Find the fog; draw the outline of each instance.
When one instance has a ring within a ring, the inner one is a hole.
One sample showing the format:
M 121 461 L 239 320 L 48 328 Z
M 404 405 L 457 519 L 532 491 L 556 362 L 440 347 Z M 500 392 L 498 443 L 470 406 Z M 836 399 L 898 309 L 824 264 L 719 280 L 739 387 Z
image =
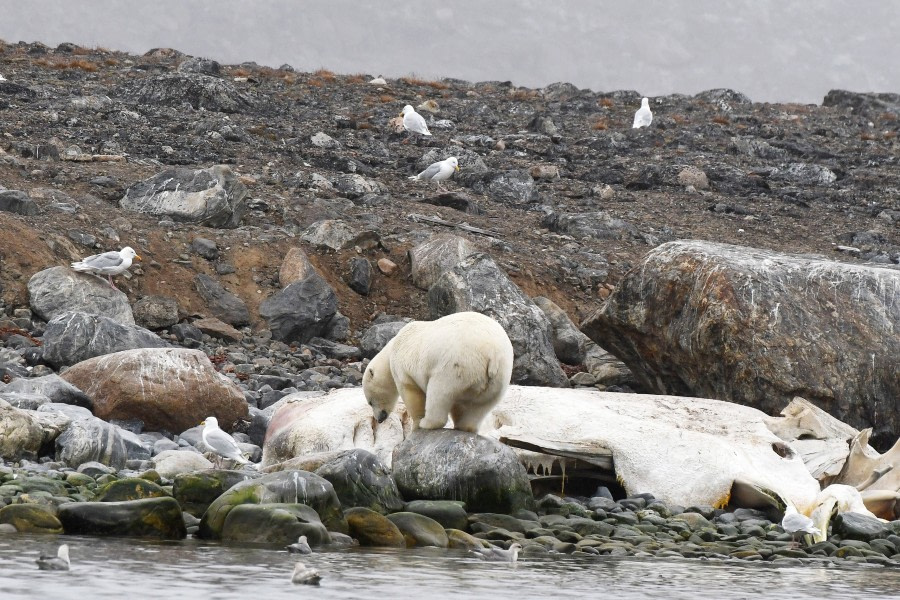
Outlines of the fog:
M 532 88 L 563 80 L 598 91 L 632 89 L 651 96 L 727 87 L 743 92 L 756 101 L 820 103 L 829 89 L 900 92 L 900 70 L 897 66 L 900 2 L 823 0 L 814 2 L 790 0 L 593 1 L 481 0 L 382 2 L 339 0 L 227 0 L 205 1 L 169 0 L 0 0 L 0 38 L 8 43 L 38 41 L 53 46 L 65 41 L 141 54 L 154 47 L 169 47 L 229 64 L 250 61 L 274 67 L 287 63 L 299 70 L 326 68 L 342 74 L 361 73 L 391 77 L 411 75 L 427 78 L 452 77 L 473 81 L 504 80 Z

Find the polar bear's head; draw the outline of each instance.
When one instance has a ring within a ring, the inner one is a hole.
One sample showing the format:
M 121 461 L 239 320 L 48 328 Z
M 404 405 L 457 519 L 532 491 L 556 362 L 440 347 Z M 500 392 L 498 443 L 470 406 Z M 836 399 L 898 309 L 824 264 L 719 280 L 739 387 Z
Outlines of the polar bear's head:
M 396 406 L 399 394 L 390 369 L 390 363 L 384 350 L 372 359 L 365 371 L 363 378 L 363 390 L 367 401 L 372 409 L 374 418 L 380 423 L 384 422 Z

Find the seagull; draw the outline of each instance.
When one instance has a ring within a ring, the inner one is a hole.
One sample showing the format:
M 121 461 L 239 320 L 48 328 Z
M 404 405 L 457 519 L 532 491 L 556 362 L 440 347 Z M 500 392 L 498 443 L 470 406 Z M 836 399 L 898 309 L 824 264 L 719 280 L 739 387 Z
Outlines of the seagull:
M 807 534 L 816 535 L 820 534 L 820 530 L 814 526 L 812 519 L 798 512 L 794 505 L 788 504 L 785 511 L 781 524 L 784 531 L 792 535 L 793 544 L 799 545 L 797 533 L 802 537 Z
M 114 289 L 118 290 L 111 279 L 112 275 L 118 275 L 130 268 L 133 259 L 142 260 L 140 256 L 129 246 L 125 246 L 122 250 L 106 252 L 101 254 L 89 256 L 78 262 L 71 263 L 72 268 L 76 271 L 81 272 L 88 272 L 100 275 L 107 275 L 110 286 Z
M 216 418 L 211 416 L 206 418 L 201 424 L 205 426 L 202 432 L 202 438 L 204 443 L 214 452 L 220 456 L 229 459 L 234 460 L 242 464 L 252 464 L 249 460 L 244 457 L 242 452 L 236 441 L 227 433 L 220 429 Z
M 401 115 L 403 118 L 403 126 L 408 132 L 413 133 L 420 134 L 424 136 L 432 136 L 423 117 L 410 105 L 406 105 L 403 109 Z
M 321 577 L 317 569 L 307 567 L 301 562 L 297 562 L 292 573 L 291 579 L 292 583 L 296 584 L 319 585 Z
M 636 112 L 634 117 L 633 128 L 649 127 L 652 121 L 652 113 L 649 106 L 649 102 L 648 98 L 644 97 L 641 102 L 641 107 Z
M 291 553 L 308 554 L 312 554 L 312 550 L 308 543 L 306 536 L 300 536 L 297 542 L 293 544 L 287 545 L 287 550 Z
M 477 548 L 472 552 L 477 556 L 485 560 L 515 563 L 517 562 L 518 553 L 523 549 L 520 543 L 512 543 L 508 550 L 492 545 L 487 548 Z
M 6 79 L 1 73 L 0 76 L 0 82 L 6 81 Z
M 50 554 L 46 554 L 42 552 L 39 558 L 35 560 L 40 570 L 69 570 L 70 566 L 69 550 L 67 544 L 63 544 L 58 548 L 56 557 Z
M 439 189 L 442 189 L 441 182 L 451 177 L 455 171 L 459 171 L 458 161 L 456 157 L 452 156 L 444 160 L 433 163 L 417 175 L 408 177 L 411 180 L 416 180 L 437 181 Z

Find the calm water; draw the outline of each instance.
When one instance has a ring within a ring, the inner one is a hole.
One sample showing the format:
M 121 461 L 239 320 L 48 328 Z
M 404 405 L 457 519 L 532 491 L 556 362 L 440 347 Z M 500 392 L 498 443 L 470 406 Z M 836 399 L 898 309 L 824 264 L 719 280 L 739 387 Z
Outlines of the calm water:
M 690 560 L 577 558 L 525 559 L 514 565 L 481 562 L 457 551 L 430 550 L 400 551 L 350 550 L 318 553 L 301 559 L 324 575 L 320 588 L 297 586 L 289 582 L 296 556 L 277 550 L 205 544 L 192 541 L 157 543 L 140 540 L 10 535 L 0 536 L 0 599 L 36 599 L 170 598 L 241 599 L 319 598 L 324 599 L 371 598 L 408 598 L 485 600 L 611 597 L 620 600 L 654 597 L 670 599 L 821 599 L 900 598 L 900 570 L 859 567 L 773 567 L 765 564 Z M 34 561 L 42 549 L 52 549 L 57 539 L 69 543 L 73 566 L 70 572 L 39 571 Z

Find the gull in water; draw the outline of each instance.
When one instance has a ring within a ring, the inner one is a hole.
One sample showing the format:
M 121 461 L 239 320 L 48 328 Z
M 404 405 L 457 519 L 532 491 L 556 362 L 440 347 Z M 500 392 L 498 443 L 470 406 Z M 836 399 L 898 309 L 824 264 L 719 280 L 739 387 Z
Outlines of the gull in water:
M 202 432 L 202 438 L 205 444 L 214 452 L 220 456 L 229 459 L 234 460 L 242 464 L 252 464 L 249 460 L 244 457 L 243 453 L 234 438 L 219 428 L 216 417 L 208 417 L 200 424 L 205 426 Z
M 786 508 L 781 524 L 784 531 L 792 535 L 793 544 L 799 545 L 798 537 L 801 538 L 807 534 L 816 535 L 820 533 L 819 529 L 815 527 L 812 519 L 798 512 L 794 506 L 789 504 Z
M 296 584 L 319 585 L 321 577 L 317 569 L 307 567 L 301 562 L 297 562 L 292 573 L 291 579 L 292 583 Z
M 411 105 L 406 105 L 403 109 L 401 115 L 403 118 L 403 125 L 406 130 L 412 134 L 420 134 L 424 136 L 433 136 L 429 130 L 425 120 Z
M 523 549 L 520 543 L 512 543 L 508 549 L 504 549 L 497 546 L 492 545 L 488 548 L 478 548 L 472 551 L 476 556 L 485 560 L 515 563 L 517 562 L 518 553 Z
M 87 272 L 107 276 L 110 286 L 114 289 L 118 290 L 112 280 L 112 275 L 118 275 L 129 269 L 134 259 L 140 261 L 141 257 L 128 245 L 119 251 L 111 251 L 100 254 L 89 256 L 78 262 L 70 263 L 73 269 L 80 272 Z
M 291 553 L 308 554 L 312 554 L 312 550 L 308 543 L 306 536 L 300 536 L 297 542 L 293 544 L 287 545 L 287 550 Z
M 417 175 L 409 177 L 410 180 L 420 180 L 433 181 L 437 182 L 439 189 L 442 189 L 441 182 L 448 179 L 457 171 L 459 171 L 458 161 L 456 157 L 450 157 L 444 160 L 433 163 Z
M 652 113 L 649 106 L 649 101 L 646 97 L 641 100 L 641 107 L 636 112 L 634 116 L 633 128 L 649 127 L 652 121 Z
M 58 549 L 56 555 L 41 553 L 40 557 L 35 560 L 40 570 L 69 570 L 70 566 L 69 550 L 67 544 L 63 544 Z
M 6 81 L 6 79 L 1 73 L 0 75 L 0 82 L 5 81 Z

